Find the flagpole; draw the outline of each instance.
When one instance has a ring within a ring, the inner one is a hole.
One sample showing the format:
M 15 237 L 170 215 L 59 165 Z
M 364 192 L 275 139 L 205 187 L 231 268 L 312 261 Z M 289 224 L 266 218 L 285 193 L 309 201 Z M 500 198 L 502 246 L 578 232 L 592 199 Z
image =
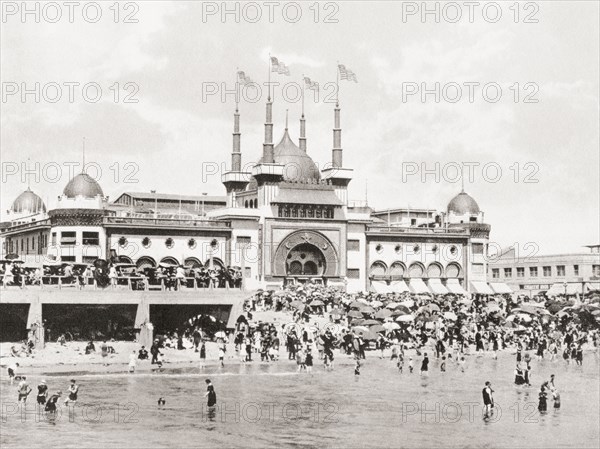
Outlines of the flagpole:
M 305 87 L 304 74 L 302 74 L 302 79 L 301 83 L 302 87 L 302 116 L 304 116 L 304 106 L 305 102 L 304 98 L 305 94 Z
M 236 103 L 236 111 L 238 110 L 239 96 L 238 98 L 239 91 L 238 93 L 239 85 L 239 67 L 236 67 L 235 85 L 236 89 L 235 101 Z
M 337 61 L 336 72 L 336 107 L 339 106 L 339 61 Z
M 268 101 L 272 100 L 271 99 L 270 93 L 271 87 L 271 55 L 269 52 L 268 69 Z

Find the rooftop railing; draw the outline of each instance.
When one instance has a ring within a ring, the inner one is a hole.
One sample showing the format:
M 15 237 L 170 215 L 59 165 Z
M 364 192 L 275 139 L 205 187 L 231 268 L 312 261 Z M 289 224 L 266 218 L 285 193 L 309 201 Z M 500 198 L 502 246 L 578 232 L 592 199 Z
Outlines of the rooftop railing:
M 462 228 L 446 228 L 440 227 L 436 228 L 422 227 L 413 227 L 391 226 L 370 226 L 367 228 L 367 232 L 394 233 L 440 234 L 467 234 L 469 230 Z
M 102 222 L 106 225 L 119 225 L 123 224 L 128 225 L 141 225 L 163 227 L 183 226 L 190 227 L 200 227 L 221 228 L 226 229 L 230 228 L 230 223 L 222 221 L 211 220 L 185 219 L 157 218 L 125 217 L 104 217 Z

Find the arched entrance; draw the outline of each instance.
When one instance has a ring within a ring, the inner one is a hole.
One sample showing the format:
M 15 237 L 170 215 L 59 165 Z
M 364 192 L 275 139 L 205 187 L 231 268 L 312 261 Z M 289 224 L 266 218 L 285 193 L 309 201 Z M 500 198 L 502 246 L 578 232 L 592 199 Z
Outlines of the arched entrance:
M 284 277 L 296 276 L 300 277 L 304 276 L 309 277 L 332 277 L 339 276 L 339 258 L 335 248 L 331 241 L 319 232 L 306 230 L 293 232 L 282 240 L 277 247 L 273 260 L 272 271 L 272 275 Z
M 325 272 L 326 266 L 325 258 L 321 250 L 314 245 L 307 243 L 303 243 L 292 248 L 287 255 L 286 270 L 286 274 L 292 276 L 302 275 L 317 276 L 321 276 Z

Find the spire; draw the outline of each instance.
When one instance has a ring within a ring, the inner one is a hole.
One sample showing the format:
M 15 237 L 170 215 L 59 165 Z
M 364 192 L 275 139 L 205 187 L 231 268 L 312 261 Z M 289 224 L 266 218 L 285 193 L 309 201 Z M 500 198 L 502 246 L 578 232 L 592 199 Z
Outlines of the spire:
M 288 128 L 288 121 L 289 109 L 286 109 L 286 114 L 285 129 L 287 132 Z
M 86 138 L 84 137 L 83 136 L 82 149 L 82 173 L 84 173 L 85 169 L 85 142 Z
M 305 118 L 304 113 L 302 113 L 300 121 L 300 131 L 299 144 L 299 148 L 305 152 L 307 151 L 306 132 L 305 122 Z
M 234 115 L 234 125 L 233 138 L 232 161 L 232 171 L 238 172 L 241 171 L 241 144 L 240 121 L 240 116 L 237 104 Z
M 336 105 L 334 111 L 334 119 L 333 138 L 332 161 L 332 167 L 342 167 L 342 157 L 341 138 L 340 115 L 340 110 L 338 101 L 336 99 Z
M 263 163 L 274 163 L 274 155 L 273 134 L 272 111 L 272 102 L 269 96 L 266 106 L 265 138 L 263 146 Z

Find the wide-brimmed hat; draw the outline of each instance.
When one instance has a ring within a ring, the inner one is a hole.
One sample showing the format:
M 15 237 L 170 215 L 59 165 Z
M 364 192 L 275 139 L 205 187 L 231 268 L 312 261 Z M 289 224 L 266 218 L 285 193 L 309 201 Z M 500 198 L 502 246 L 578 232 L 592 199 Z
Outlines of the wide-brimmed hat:
M 42 384 L 46 384 L 46 381 L 45 380 L 41 380 L 40 384 L 41 383 Z

